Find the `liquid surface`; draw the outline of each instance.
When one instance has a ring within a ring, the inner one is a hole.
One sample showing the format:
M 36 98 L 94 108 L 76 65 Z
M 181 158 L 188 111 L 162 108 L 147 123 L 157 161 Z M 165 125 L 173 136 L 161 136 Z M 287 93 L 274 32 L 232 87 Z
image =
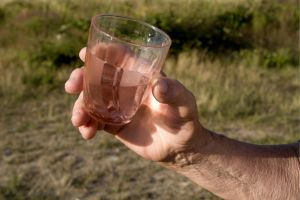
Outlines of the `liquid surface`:
M 101 120 L 109 124 L 125 124 L 129 122 L 136 112 L 143 98 L 149 79 L 148 77 L 136 71 L 131 71 L 129 65 L 125 65 L 129 58 L 123 59 L 127 56 L 119 56 L 118 58 L 110 59 L 109 62 L 103 60 L 103 57 L 95 51 L 88 50 L 87 49 L 84 76 L 84 97 L 85 107 L 90 116 L 97 120 Z M 117 66 L 109 63 L 116 63 L 119 65 Z

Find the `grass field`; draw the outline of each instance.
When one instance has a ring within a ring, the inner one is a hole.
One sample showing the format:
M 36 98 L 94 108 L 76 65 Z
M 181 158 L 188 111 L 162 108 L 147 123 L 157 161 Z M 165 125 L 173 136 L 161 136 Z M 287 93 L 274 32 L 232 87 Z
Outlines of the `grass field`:
M 75 98 L 64 93 L 64 83 L 72 69 L 82 65 L 77 57 L 78 52 L 86 42 L 90 17 L 94 14 L 107 12 L 127 15 L 146 20 L 166 30 L 174 40 L 173 49 L 165 64 L 164 68 L 168 76 L 182 81 L 196 96 L 200 119 L 205 126 L 211 129 L 237 139 L 262 144 L 273 144 L 294 142 L 299 139 L 300 84 L 299 73 L 299 14 L 297 1 L 233 1 L 191 1 L 119 0 L 113 5 L 107 1 L 36 1 L 19 1 L 6 0 L 0 2 L 0 138 L 0 149 L 2 154 L 0 160 L 0 199 L 16 200 L 25 199 L 33 200 L 76 199 L 84 200 L 105 199 L 206 199 L 211 200 L 219 198 L 175 173 L 167 170 L 154 163 L 141 159 L 107 134 L 101 131 L 93 141 L 83 141 L 76 129 L 70 125 L 70 112 Z M 191 27 L 198 31 L 184 37 Z M 218 33 L 220 27 L 225 27 Z

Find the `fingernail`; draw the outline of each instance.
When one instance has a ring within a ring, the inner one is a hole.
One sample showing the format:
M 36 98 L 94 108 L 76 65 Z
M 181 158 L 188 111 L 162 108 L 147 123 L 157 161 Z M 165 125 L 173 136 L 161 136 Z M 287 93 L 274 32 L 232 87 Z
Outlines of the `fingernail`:
M 167 81 L 163 80 L 159 80 L 158 83 L 159 89 L 162 94 L 166 94 L 168 91 L 168 86 Z

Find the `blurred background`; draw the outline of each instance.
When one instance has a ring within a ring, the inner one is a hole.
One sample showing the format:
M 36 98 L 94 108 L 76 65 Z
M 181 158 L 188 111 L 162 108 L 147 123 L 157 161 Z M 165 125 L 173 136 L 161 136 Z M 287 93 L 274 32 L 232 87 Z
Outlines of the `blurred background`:
M 112 1 L 98 0 L 1 0 L 0 5 L 0 175 L 0 199 L 56 200 L 61 199 L 86 200 L 102 199 L 179 199 L 206 199 L 210 200 L 218 198 L 184 178 L 153 163 L 140 158 L 106 133 L 99 133 L 93 141 L 84 141 L 76 129 L 71 126 L 70 115 L 75 98 L 64 93 L 64 83 L 72 69 L 84 65 L 78 58 L 78 52 L 86 44 L 91 16 L 100 13 L 107 13 L 123 15 L 143 20 L 159 27 L 168 33 L 173 41 L 164 69 L 169 76 L 182 82 L 196 95 L 200 118 L 204 126 L 233 138 L 259 144 L 272 144 L 293 142 L 299 139 L 300 84 L 299 75 L 299 2 L 295 0 L 164 0 L 116 0 Z

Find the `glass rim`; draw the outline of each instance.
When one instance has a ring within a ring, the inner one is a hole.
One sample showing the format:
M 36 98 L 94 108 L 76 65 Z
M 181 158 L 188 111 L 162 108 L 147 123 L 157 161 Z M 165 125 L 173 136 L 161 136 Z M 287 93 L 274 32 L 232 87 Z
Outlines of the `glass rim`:
M 171 39 L 167 33 L 166 33 L 162 30 L 146 22 L 128 17 L 118 15 L 108 14 L 99 14 L 92 17 L 91 24 L 96 31 L 102 32 L 107 35 L 114 39 L 122 42 L 125 43 L 136 46 L 150 48 L 163 48 L 170 47 L 172 42 Z M 132 42 L 133 41 L 124 40 L 121 38 L 116 37 L 109 33 L 99 26 L 96 25 L 96 20 L 101 17 L 105 17 L 118 18 L 127 20 L 142 24 L 143 25 L 148 27 L 160 33 L 164 36 L 166 37 L 166 42 L 161 45 L 156 45 L 140 44 Z

